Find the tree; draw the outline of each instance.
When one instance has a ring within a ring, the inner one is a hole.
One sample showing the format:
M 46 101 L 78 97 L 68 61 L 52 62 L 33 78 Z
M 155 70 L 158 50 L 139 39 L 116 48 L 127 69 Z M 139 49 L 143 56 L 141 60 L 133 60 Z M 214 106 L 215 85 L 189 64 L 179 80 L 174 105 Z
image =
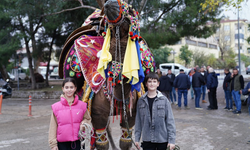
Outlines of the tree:
M 193 53 L 193 58 L 194 64 L 200 66 L 209 64 L 207 63 L 209 55 L 205 55 L 207 54 L 203 51 L 197 50 L 196 49 Z
M 220 12 L 219 7 L 216 8 L 216 11 L 206 12 L 206 9 L 202 11 L 201 3 L 206 1 L 204 0 L 196 0 L 198 1 L 188 0 L 183 1 L 181 0 L 175 1 L 147 1 L 145 7 L 141 13 L 140 18 L 143 23 L 141 27 L 141 34 L 146 40 L 150 48 L 159 48 L 159 47 L 167 44 L 171 45 L 176 43 L 183 37 L 193 36 L 199 38 L 206 38 L 214 34 L 219 24 L 220 20 L 219 16 Z M 140 7 L 140 0 L 136 0 L 132 2 L 136 10 Z M 208 26 L 209 21 L 214 23 L 212 25 Z
M 241 56 L 241 61 L 245 63 L 245 66 L 249 66 L 250 64 L 250 57 L 245 55 L 246 54 L 240 54 Z
M 227 51 L 226 51 L 225 55 L 225 59 L 226 65 L 228 68 L 234 68 L 236 65 L 236 63 L 235 59 L 236 55 L 234 51 L 231 49 Z
M 185 62 L 185 63 L 186 68 L 188 64 L 189 65 L 192 59 L 192 56 L 193 54 L 191 50 L 188 50 L 188 45 L 184 45 L 186 46 L 182 46 L 180 49 L 180 53 L 179 58 Z
M 231 43 L 231 36 L 232 34 L 229 27 L 228 29 L 227 26 L 226 27 L 223 23 L 220 28 L 218 28 L 216 33 L 215 36 L 217 37 L 215 37 L 218 42 L 218 44 L 220 52 L 221 60 L 223 61 L 224 59 L 224 55 L 226 51 L 230 49 Z
M 240 4 L 245 0 L 235 0 L 237 1 L 231 0 L 205 0 L 205 2 L 201 3 L 202 9 L 204 10 L 208 8 L 209 11 L 215 11 L 218 6 L 220 6 L 225 5 L 228 9 L 228 7 L 232 6 L 236 8 L 238 8 L 239 7 L 240 9 L 239 3 Z
M 170 52 L 172 49 L 168 47 L 161 47 L 163 48 L 155 49 L 151 49 L 152 54 L 153 53 L 156 65 L 157 66 L 159 66 L 159 64 L 166 63 L 170 62 L 168 60 L 169 55 L 170 57 Z

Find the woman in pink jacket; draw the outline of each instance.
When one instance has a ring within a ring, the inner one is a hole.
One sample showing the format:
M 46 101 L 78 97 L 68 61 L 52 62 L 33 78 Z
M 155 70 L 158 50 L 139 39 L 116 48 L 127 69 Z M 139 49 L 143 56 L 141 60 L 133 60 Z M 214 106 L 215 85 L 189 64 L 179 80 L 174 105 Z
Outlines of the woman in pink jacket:
M 78 136 L 78 134 L 79 130 L 83 131 L 85 130 L 84 123 L 91 124 L 91 118 L 87 110 L 87 103 L 85 103 L 79 100 L 77 95 L 76 94 L 77 85 L 75 79 L 71 78 L 66 78 L 63 82 L 62 87 L 63 95 L 61 95 L 60 101 L 55 103 L 51 106 L 53 112 L 51 116 L 50 126 L 49 131 L 49 143 L 51 150 L 80 150 L 80 142 Z

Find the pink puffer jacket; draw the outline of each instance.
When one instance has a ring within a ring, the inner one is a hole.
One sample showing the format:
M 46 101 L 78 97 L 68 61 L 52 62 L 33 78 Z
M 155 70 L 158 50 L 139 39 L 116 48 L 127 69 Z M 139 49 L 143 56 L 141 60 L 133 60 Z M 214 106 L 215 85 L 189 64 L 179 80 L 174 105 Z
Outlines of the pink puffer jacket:
M 87 103 L 85 103 L 81 101 L 78 100 L 78 96 L 75 96 L 75 98 L 73 103 L 70 107 L 67 101 L 64 97 L 61 97 L 61 100 L 58 102 L 52 105 L 52 109 L 55 116 L 57 120 L 58 125 L 57 130 L 57 141 L 60 142 L 75 141 L 79 139 L 78 137 L 78 133 L 80 128 L 80 124 L 83 119 L 84 114 L 86 111 L 87 107 Z

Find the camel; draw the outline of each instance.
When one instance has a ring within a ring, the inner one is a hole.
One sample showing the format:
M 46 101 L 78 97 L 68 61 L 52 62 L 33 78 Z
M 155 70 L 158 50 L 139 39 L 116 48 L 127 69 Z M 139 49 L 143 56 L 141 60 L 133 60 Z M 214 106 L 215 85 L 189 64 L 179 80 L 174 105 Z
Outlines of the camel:
M 121 79 L 112 77 L 114 85 L 112 85 L 112 89 L 111 94 L 105 94 L 105 90 L 108 90 L 108 88 L 102 88 L 96 93 L 94 95 L 91 102 L 91 110 L 92 124 L 95 130 L 96 137 L 95 144 L 97 150 L 109 150 L 109 142 L 113 150 L 118 150 L 115 144 L 111 135 L 111 130 L 109 126 L 110 120 L 109 121 L 110 115 L 117 115 L 119 114 L 121 118 L 120 125 L 122 132 L 119 143 L 120 149 L 125 150 L 129 150 L 132 146 L 132 140 L 131 136 L 132 132 L 132 127 L 134 126 L 135 122 L 136 107 L 137 101 L 142 92 L 141 91 L 139 95 L 135 90 L 131 91 L 132 85 L 126 81 L 129 79 L 125 77 Z M 109 64 L 110 66 L 112 61 L 115 61 L 121 64 L 124 60 L 128 39 L 130 35 L 132 21 L 129 17 L 125 17 L 125 14 L 121 13 L 121 5 L 126 7 L 126 13 L 130 15 L 135 17 L 136 13 L 133 9 L 124 2 L 121 3 L 120 0 L 108 0 L 105 4 L 102 12 L 106 18 L 106 24 L 107 24 L 106 28 L 109 28 L 111 33 L 110 43 L 110 47 L 109 51 L 112 56 L 112 60 Z M 67 77 L 74 68 L 70 70 L 71 69 L 62 65 L 66 62 L 69 49 L 72 48 L 73 41 L 81 35 L 84 34 L 95 36 L 97 35 L 95 26 L 85 26 L 78 29 L 73 33 L 68 38 L 60 57 L 59 75 L 62 77 Z M 84 76 L 80 76 L 76 78 L 78 84 L 78 91 L 80 94 L 84 92 L 81 87 L 87 86 L 84 83 Z M 149 71 L 154 71 L 154 61 L 151 66 L 151 70 Z M 99 27 L 100 31 L 104 33 L 103 26 Z M 117 49 L 117 38 L 120 45 Z M 153 57 L 150 52 L 150 57 L 153 62 Z M 105 79 L 105 83 L 109 84 L 108 83 L 108 79 Z M 120 47 L 120 51 L 118 53 L 117 50 Z M 139 40 L 139 36 L 135 38 Z M 116 36 L 119 32 L 119 37 Z M 122 85 L 117 83 L 122 82 Z M 74 55 L 74 61 L 76 60 Z M 105 24 L 101 22 L 100 24 Z M 120 56 L 122 57 L 115 57 Z

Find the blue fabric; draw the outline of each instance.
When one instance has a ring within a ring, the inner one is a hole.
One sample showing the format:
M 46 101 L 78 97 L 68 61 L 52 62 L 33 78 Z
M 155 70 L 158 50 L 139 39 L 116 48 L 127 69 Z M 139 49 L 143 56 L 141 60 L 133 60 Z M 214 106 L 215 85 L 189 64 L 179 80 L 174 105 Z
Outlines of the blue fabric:
M 174 83 L 174 87 L 178 88 L 179 89 L 186 90 L 184 89 L 189 89 L 190 87 L 190 83 L 189 79 L 187 75 L 183 73 L 181 73 L 175 78 Z
M 193 90 L 194 88 L 195 98 L 195 107 L 200 107 L 200 102 L 201 92 L 201 88 L 199 87 L 194 87 Z
M 214 73 L 216 72 L 211 72 L 213 73 L 209 73 L 207 77 L 207 89 L 216 88 L 218 87 L 218 79 L 216 74 Z
M 235 103 L 237 110 L 237 111 L 241 111 L 241 104 L 240 93 L 241 92 L 237 91 L 232 90 L 232 95 L 235 102 Z
M 232 92 L 231 94 L 230 90 L 224 90 L 226 102 L 226 107 L 230 109 L 232 109 Z
M 182 95 L 183 93 L 184 99 L 184 106 L 187 106 L 187 90 L 184 90 L 178 89 L 178 107 L 181 107 L 181 103 Z
M 190 90 L 192 100 L 194 97 L 194 91 L 191 83 Z
M 170 96 L 171 102 L 176 102 L 176 92 L 174 87 L 172 87 L 172 91 L 170 92 Z M 173 100 L 173 98 L 174 98 L 174 99 Z
M 206 85 L 202 85 L 201 88 L 202 100 L 205 100 L 206 92 Z
M 137 51 L 139 64 L 139 68 L 138 72 L 139 82 L 133 85 L 131 83 L 132 83 L 133 79 L 130 81 L 130 84 L 132 85 L 131 89 L 132 92 L 135 88 L 139 93 L 141 87 L 141 83 L 143 82 L 145 77 L 142 66 L 141 61 L 140 46 L 138 42 L 138 40 L 136 40 L 135 43 L 136 43 L 136 47 Z

